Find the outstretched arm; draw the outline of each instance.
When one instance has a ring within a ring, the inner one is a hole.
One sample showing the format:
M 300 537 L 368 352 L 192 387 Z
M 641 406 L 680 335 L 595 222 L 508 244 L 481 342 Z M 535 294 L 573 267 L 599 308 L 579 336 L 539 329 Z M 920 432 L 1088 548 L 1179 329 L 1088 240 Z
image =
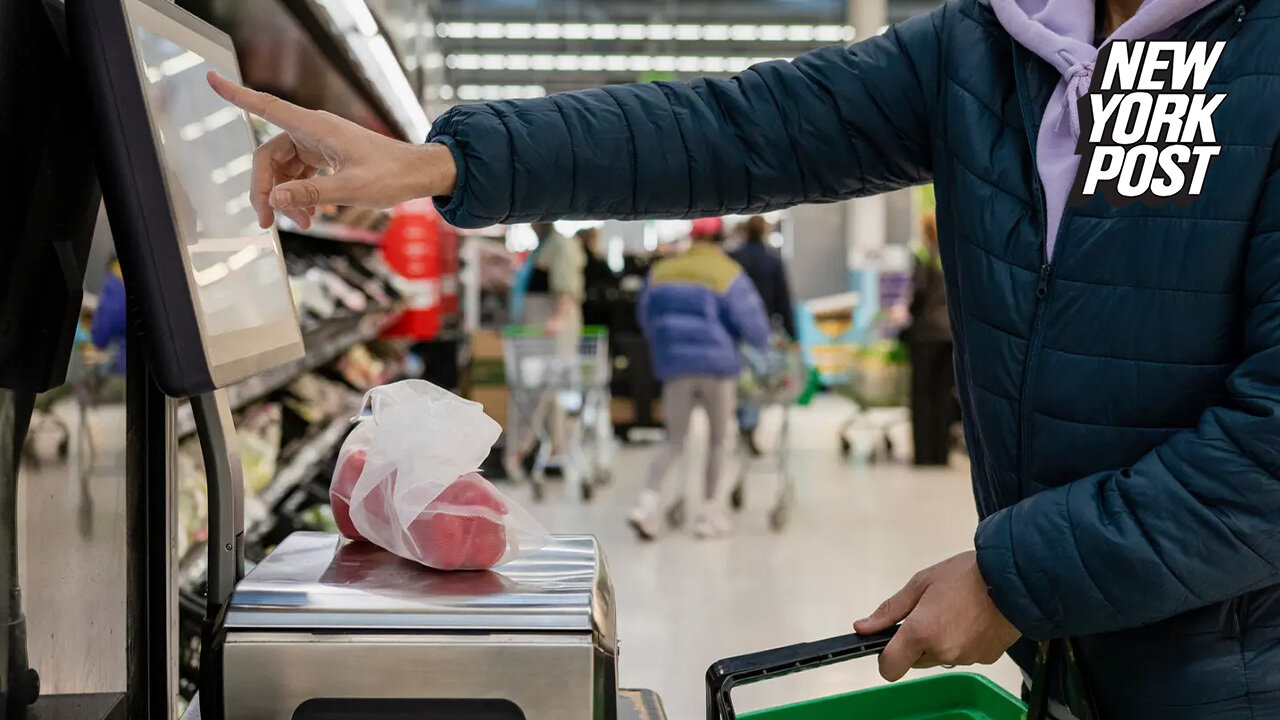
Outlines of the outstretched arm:
M 306 110 L 266 94 L 249 90 L 211 73 L 210 84 L 222 97 L 286 130 L 255 153 L 251 200 L 264 226 L 278 209 L 306 227 L 317 205 L 332 203 L 384 208 L 415 197 L 438 196 L 447 220 L 462 227 L 563 217 L 598 218 L 683 217 L 759 212 L 805 202 L 827 201 L 876 193 L 926 181 L 931 177 L 931 118 L 939 81 L 940 27 L 947 5 L 852 46 L 820 48 L 791 62 L 777 61 L 754 66 L 733 79 L 621 86 L 559 94 L 545 98 L 456 107 L 439 118 L 426 145 L 400 143 L 328 113 Z
M 618 86 L 553 95 L 545 98 L 454 107 L 435 123 L 430 140 L 450 146 L 458 171 L 458 186 L 441 207 L 447 220 L 463 227 L 564 217 L 587 218 L 697 217 L 760 212 L 806 202 L 829 201 L 880 192 L 925 181 L 931 176 L 930 112 L 938 80 L 940 10 L 848 47 L 828 46 L 790 62 L 776 61 L 753 66 L 733 79 Z

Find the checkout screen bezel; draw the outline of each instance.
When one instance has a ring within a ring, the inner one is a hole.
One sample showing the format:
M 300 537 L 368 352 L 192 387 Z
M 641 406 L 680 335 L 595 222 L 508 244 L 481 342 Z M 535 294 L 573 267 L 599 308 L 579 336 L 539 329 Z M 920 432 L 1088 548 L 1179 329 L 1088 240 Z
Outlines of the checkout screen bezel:
M 186 238 L 178 226 L 174 195 L 165 167 L 166 149 L 153 114 L 147 84 L 146 66 L 136 33 L 139 27 L 195 53 L 225 76 L 240 83 L 237 58 L 230 38 L 165 0 L 123 0 L 129 42 L 148 121 L 148 129 L 160 167 L 172 231 L 170 235 L 177 241 L 190 300 L 199 333 L 204 362 L 213 387 L 222 387 L 306 354 L 278 234 L 274 226 L 264 231 L 269 234 L 275 252 L 282 289 L 288 299 L 288 319 L 210 336 Z M 246 149 L 251 152 L 256 146 L 248 115 L 241 110 L 239 120 L 232 123 L 243 128 Z M 217 352 L 211 345 L 211 340 L 218 342 Z

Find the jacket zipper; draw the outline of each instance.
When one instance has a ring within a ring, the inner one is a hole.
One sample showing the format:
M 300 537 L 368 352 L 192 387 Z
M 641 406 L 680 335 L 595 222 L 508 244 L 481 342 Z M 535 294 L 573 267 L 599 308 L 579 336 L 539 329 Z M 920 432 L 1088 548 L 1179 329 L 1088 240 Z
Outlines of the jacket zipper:
M 1218 39 L 1225 27 L 1230 23 L 1225 39 L 1231 39 L 1238 33 L 1247 15 L 1246 2 L 1240 2 L 1234 3 L 1224 2 L 1220 6 L 1204 11 L 1204 14 L 1193 23 L 1185 26 L 1177 33 L 1176 40 L 1201 40 L 1210 41 Z M 1227 20 L 1222 19 L 1230 14 L 1234 15 Z
M 1036 154 L 1036 145 L 1038 134 L 1035 130 L 1028 101 L 1030 88 L 1024 88 L 1025 92 L 1020 92 L 1024 123 L 1030 147 L 1032 185 L 1040 220 L 1039 236 L 1040 264 L 1035 293 L 1035 302 L 1031 333 L 1028 340 L 1019 400 L 1019 423 L 1018 488 L 1017 499 L 1021 500 L 1025 495 L 1025 480 L 1028 463 L 1031 410 L 1030 395 L 1043 332 L 1045 310 L 1049 296 L 1053 275 L 1052 261 L 1048 252 L 1048 223 L 1045 193 L 1040 179 Z M 1021 79 L 1025 76 L 1017 43 L 1013 42 L 1013 59 L 1015 76 Z M 1056 240 L 1061 238 L 1063 228 L 1069 220 L 1070 209 L 1066 208 L 1059 224 Z M 1020 83 L 1028 85 L 1024 78 Z

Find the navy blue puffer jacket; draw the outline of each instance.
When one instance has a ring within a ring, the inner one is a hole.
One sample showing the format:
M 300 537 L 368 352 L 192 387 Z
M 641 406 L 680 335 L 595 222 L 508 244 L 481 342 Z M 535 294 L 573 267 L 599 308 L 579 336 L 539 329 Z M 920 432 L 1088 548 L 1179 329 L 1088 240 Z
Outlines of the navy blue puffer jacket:
M 1223 154 L 1209 168 L 1204 195 L 1188 205 L 1112 207 L 1100 196 L 1065 217 L 1051 266 L 1045 262 L 1045 220 L 1031 145 L 1058 73 L 1010 40 L 985 0 L 955 0 L 864 42 L 754 67 L 733 80 L 627 86 L 454 109 L 436 123 L 434 137 L 451 146 L 460 168 L 458 190 L 443 208 L 448 220 L 465 226 L 556 217 L 680 217 L 746 213 L 870 194 L 932 180 L 937 188 L 940 239 L 980 524 L 976 538 L 980 567 L 1000 610 L 1030 639 L 1078 637 L 1086 682 L 1108 720 L 1190 720 L 1280 717 L 1280 156 L 1280 0 L 1220 0 L 1185 23 L 1182 38 L 1229 40 L 1210 89 L 1229 94 L 1213 118 Z

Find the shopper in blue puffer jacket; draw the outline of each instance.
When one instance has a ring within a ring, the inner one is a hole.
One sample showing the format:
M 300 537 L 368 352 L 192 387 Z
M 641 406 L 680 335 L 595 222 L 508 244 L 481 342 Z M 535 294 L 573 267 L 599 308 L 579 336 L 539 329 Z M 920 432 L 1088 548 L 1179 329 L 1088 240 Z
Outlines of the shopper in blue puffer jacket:
M 637 307 L 638 321 L 649 343 L 657 378 L 664 383 L 662 397 L 667 440 L 652 462 L 648 482 L 628 520 L 642 540 L 655 540 L 661 525 L 662 486 L 671 467 L 682 453 L 694 408 L 702 406 L 709 421 L 703 504 L 694 528 L 695 535 L 705 538 L 721 536 L 730 530 L 722 476 L 730 454 L 736 406 L 736 381 L 742 369 L 738 346 L 745 343 L 763 351 L 769 340 L 770 326 L 765 307 L 753 283 L 741 267 L 722 250 L 723 224 L 717 217 L 694 221 L 689 249 L 678 257 L 663 259 L 653 266 Z
M 882 674 L 897 679 L 913 664 L 993 662 L 1007 647 L 1026 670 L 1035 667 L 1035 642 L 1073 638 L 1084 683 L 1069 683 L 1065 667 L 1045 683 L 1055 698 L 1081 711 L 1084 689 L 1106 720 L 1239 720 L 1280 717 L 1280 51 L 1280 0 L 1041 0 L 1024 9 L 1014 0 L 955 0 L 847 48 L 823 48 L 791 62 L 765 62 L 730 80 L 645 84 L 454 108 L 439 118 L 427 144 L 410 148 L 327 115 L 303 110 L 216 80 L 223 95 L 287 129 L 257 156 L 281 172 L 255 173 L 261 222 L 271 222 L 271 204 L 307 222 L 307 209 L 320 201 L 385 206 L 414 195 L 436 195 L 449 222 L 469 226 L 563 216 L 633 218 L 753 213 L 800 203 L 838 200 L 933 181 L 960 396 L 979 516 L 974 549 L 923 571 L 857 629 L 868 633 L 901 620 L 901 630 L 881 658 Z M 1221 153 L 1208 168 L 1201 195 L 1183 203 L 1113 205 L 1102 193 L 1065 208 L 1078 130 L 1074 99 L 1088 90 L 1098 37 L 1226 41 L 1208 90 L 1226 96 L 1211 118 Z M 831 570 L 856 572 L 857 555 L 834 555 Z M 322 165 L 338 172 L 313 178 Z

